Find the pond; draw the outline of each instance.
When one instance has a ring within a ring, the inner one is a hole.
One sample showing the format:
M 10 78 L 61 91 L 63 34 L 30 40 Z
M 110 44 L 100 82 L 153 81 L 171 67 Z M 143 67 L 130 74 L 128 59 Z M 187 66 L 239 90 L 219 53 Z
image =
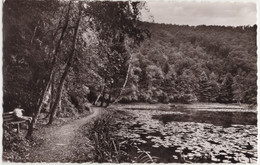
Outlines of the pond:
M 239 106 L 215 104 L 214 106 L 211 104 L 195 104 L 194 106 L 190 105 L 154 106 L 121 106 L 119 111 L 124 111 L 127 115 L 117 119 L 117 124 L 121 126 L 118 132 L 118 136 L 123 140 L 128 139 L 131 144 L 136 146 L 140 150 L 147 151 L 151 155 L 157 157 L 157 161 L 161 163 L 192 162 L 201 162 L 246 163 L 257 163 L 257 115 L 256 110 L 249 110 Z

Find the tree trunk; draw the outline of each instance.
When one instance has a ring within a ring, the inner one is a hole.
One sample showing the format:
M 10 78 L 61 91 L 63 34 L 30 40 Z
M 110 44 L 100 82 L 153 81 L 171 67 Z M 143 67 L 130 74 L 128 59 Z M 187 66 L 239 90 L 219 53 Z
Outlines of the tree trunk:
M 35 37 L 36 32 L 40 23 L 40 21 L 38 21 L 37 24 L 34 29 L 33 35 L 30 41 L 30 44 L 32 44 Z
M 105 88 L 105 83 L 102 87 L 101 91 L 96 100 L 94 103 L 94 105 L 96 105 L 100 98 L 103 93 L 103 92 Z
M 105 108 L 107 108 L 109 106 L 111 99 L 111 94 L 109 94 L 109 97 L 107 101 L 106 99 L 106 104 Z
M 118 102 L 121 95 L 124 90 L 126 85 L 128 81 L 129 76 L 131 69 L 132 62 L 133 56 L 133 54 L 132 56 L 130 52 L 129 55 L 130 53 L 130 61 L 128 66 L 127 75 L 126 75 L 124 83 L 122 87 L 118 96 L 113 103 L 117 103 Z
M 101 106 L 102 108 L 105 100 L 105 87 L 102 93 L 102 96 L 100 108 Z
M 29 125 L 28 131 L 26 137 L 30 137 L 32 135 L 34 126 L 36 124 L 38 117 L 40 114 L 42 108 L 44 104 L 43 102 L 45 97 L 46 98 L 48 92 L 51 85 L 51 81 L 50 79 L 44 91 L 43 90 L 43 94 L 41 98 L 40 99 L 40 103 L 34 116 L 30 124 Z M 51 76 L 52 78 L 52 73 Z
M 112 90 L 113 84 L 112 82 L 110 85 L 109 93 L 107 94 L 109 94 L 108 99 L 107 101 L 106 99 L 106 105 L 105 107 L 106 109 L 109 105 L 111 101 Z
M 53 107 L 53 102 L 55 95 L 54 96 L 55 92 L 54 87 L 54 83 L 55 81 L 53 77 L 53 80 L 51 81 L 53 81 L 51 85 L 51 92 L 52 94 L 50 98 L 50 104 L 49 102 L 50 106 L 49 104 L 49 110 Z M 49 113 L 50 113 L 51 112 L 49 112 Z
M 130 55 L 130 60 L 128 68 L 126 77 L 123 85 L 118 96 L 113 103 L 117 103 L 119 100 L 122 93 L 123 92 L 128 80 L 131 69 L 132 62 L 133 56 L 131 53 L 131 52 L 128 46 L 126 44 L 126 49 L 127 51 Z M 131 4 L 129 0 L 128 3 L 128 4 L 130 8 L 131 13 L 133 13 L 133 9 Z
M 32 135 L 34 126 L 37 122 L 37 120 L 43 106 L 43 101 L 47 94 L 49 88 L 51 84 L 53 78 L 55 66 L 58 52 L 59 52 L 61 44 L 62 41 L 65 33 L 67 29 L 69 20 L 69 14 L 71 5 L 71 1 L 70 1 L 66 15 L 65 23 L 62 29 L 61 35 L 59 39 L 55 50 L 53 59 L 51 64 L 52 68 L 51 71 L 49 75 L 49 79 L 45 89 L 40 100 L 40 102 L 36 112 L 30 125 L 29 124 L 29 128 L 26 137 L 30 137 Z
M 77 19 L 75 28 L 73 36 L 72 46 L 69 58 L 64 71 L 61 78 L 57 91 L 57 94 L 54 102 L 53 107 L 52 106 L 50 113 L 51 111 L 49 122 L 48 124 L 52 124 L 55 116 L 56 116 L 57 110 L 62 94 L 62 90 L 67 76 L 72 65 L 75 54 L 74 53 L 76 47 L 76 43 L 78 31 L 81 18 L 81 10 L 79 10 L 79 12 L 78 19 Z

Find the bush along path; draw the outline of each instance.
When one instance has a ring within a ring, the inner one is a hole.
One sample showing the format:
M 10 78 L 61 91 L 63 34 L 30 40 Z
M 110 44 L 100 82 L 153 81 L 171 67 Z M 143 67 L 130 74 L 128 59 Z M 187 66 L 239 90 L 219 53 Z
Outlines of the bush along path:
M 52 128 L 45 133 L 44 138 L 43 136 L 44 141 L 41 145 L 36 147 L 31 151 L 29 161 L 32 162 L 69 162 L 73 161 L 73 162 L 77 161 L 73 155 L 77 149 L 78 146 L 74 146 L 75 142 L 83 140 L 83 139 L 77 139 L 80 138 L 85 138 L 80 136 L 76 136 L 78 131 L 80 127 L 92 121 L 92 119 L 97 117 L 101 114 L 102 108 L 92 107 L 92 114 L 88 116 L 73 121 L 60 127 L 57 130 L 57 127 Z M 85 143 L 87 139 L 84 139 Z

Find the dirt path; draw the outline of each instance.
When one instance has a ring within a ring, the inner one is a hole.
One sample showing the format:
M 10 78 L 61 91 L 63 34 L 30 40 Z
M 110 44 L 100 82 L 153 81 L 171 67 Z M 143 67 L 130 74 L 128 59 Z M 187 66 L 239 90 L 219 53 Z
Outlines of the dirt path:
M 90 121 L 95 117 L 96 117 L 101 114 L 101 108 L 92 107 L 92 114 L 83 118 L 75 120 L 67 124 L 62 126 L 57 129 L 57 127 L 50 129 L 46 134 L 44 143 L 30 154 L 30 156 L 33 162 L 68 162 L 73 154 L 73 152 L 77 146 L 74 146 L 73 143 L 77 140 L 76 137 L 77 132 L 80 127 Z

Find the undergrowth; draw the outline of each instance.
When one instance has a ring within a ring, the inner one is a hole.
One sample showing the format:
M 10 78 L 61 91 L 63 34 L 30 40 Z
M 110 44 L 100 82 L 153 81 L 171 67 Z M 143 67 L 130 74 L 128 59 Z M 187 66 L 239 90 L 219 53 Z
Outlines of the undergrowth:
M 26 162 L 29 158 L 29 152 L 31 144 L 30 145 L 30 140 L 26 139 L 20 134 L 18 134 L 9 126 L 4 125 L 3 134 L 3 143 L 2 141 L 3 147 L 3 156 L 2 154 L 3 161 L 10 162 Z

